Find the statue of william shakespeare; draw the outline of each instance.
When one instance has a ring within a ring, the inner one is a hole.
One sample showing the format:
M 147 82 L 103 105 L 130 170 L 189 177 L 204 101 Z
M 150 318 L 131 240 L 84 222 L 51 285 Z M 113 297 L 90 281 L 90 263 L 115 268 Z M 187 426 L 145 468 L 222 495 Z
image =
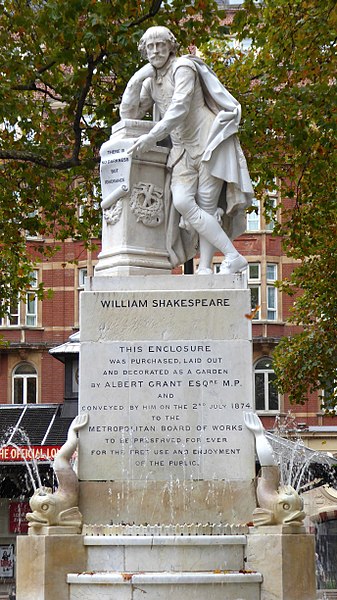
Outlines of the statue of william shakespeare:
M 157 26 L 149 28 L 140 40 L 139 51 L 149 62 L 132 76 L 123 95 L 120 110 L 121 119 L 141 119 L 154 105 L 161 118 L 148 133 L 140 136 L 128 150 L 129 154 L 142 154 L 154 147 L 156 143 L 170 136 L 172 146 L 168 160 L 167 167 L 171 174 L 170 189 L 174 209 L 181 215 L 179 224 L 180 228 L 195 231 L 199 237 L 200 260 L 198 274 L 212 274 L 211 264 L 214 252 L 219 251 L 225 256 L 219 271 L 225 275 L 240 272 L 247 268 L 247 260 L 238 253 L 231 241 L 245 230 L 245 210 L 251 203 L 253 191 L 245 159 L 237 135 L 241 114 L 240 104 L 222 85 L 214 74 L 201 59 L 193 56 L 176 57 L 177 41 L 169 28 Z M 185 255 L 174 257 L 174 250 L 169 250 L 172 264 L 185 261 L 195 255 L 195 248 L 185 249 Z

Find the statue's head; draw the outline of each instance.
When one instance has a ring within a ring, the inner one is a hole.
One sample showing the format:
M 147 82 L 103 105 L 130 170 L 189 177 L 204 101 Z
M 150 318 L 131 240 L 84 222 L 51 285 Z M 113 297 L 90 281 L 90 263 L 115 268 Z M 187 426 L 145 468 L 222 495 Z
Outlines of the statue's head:
M 163 26 L 155 26 L 147 29 L 147 30 L 142 37 L 139 43 L 138 48 L 143 58 L 147 58 L 154 68 L 160 68 L 164 66 L 170 56 L 176 54 L 179 45 L 175 37 L 169 29 Z

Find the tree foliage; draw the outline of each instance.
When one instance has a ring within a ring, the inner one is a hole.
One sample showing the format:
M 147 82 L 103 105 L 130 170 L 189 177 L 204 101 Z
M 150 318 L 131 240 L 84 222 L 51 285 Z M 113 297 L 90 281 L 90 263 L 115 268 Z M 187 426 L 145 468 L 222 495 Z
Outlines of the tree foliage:
M 292 401 L 303 403 L 309 390 L 328 388 L 336 378 L 337 347 L 336 278 L 337 225 L 335 127 L 333 112 L 336 102 L 335 91 L 336 13 L 334 0 L 266 0 L 262 2 L 246 0 L 230 26 L 230 31 L 238 40 L 251 39 L 250 51 L 225 43 L 229 30 L 228 19 L 219 27 L 214 3 L 210 0 L 180 1 L 162 1 L 75 0 L 68 2 L 56 0 L 0 0 L 0 182 L 2 193 L 0 208 L 0 292 L 3 299 L 2 311 L 29 282 L 32 264 L 40 252 L 50 253 L 56 245 L 47 241 L 76 237 L 88 244 L 97 234 L 101 219 L 96 204 L 99 193 L 98 168 L 100 145 L 107 139 L 111 125 L 117 121 L 120 96 L 130 76 L 138 66 L 137 42 L 145 29 L 152 24 L 165 24 L 173 30 L 186 52 L 189 45 L 196 43 L 224 83 L 244 107 L 244 116 L 240 135 L 248 160 L 257 195 L 268 216 L 273 217 L 267 190 L 275 188 L 275 176 L 282 184 L 282 197 L 290 200 L 282 204 L 282 219 L 275 232 L 283 236 L 287 257 L 299 262 L 291 276 L 279 284 L 282 290 L 294 295 L 292 321 L 296 335 L 281 341 L 274 355 L 274 364 L 281 392 L 288 392 Z M 44 239 L 44 244 L 37 243 L 33 254 L 27 253 L 26 234 Z M 83 205 L 83 219 L 78 219 L 78 205 Z M 330 402 L 337 404 L 332 392 Z
M 1 0 L 0 5 L 0 174 L 1 201 L 0 206 L 0 316 L 29 284 L 33 262 L 56 249 L 55 241 L 71 237 L 88 243 L 97 236 L 100 227 L 98 163 L 100 146 L 108 138 L 111 126 L 119 119 L 118 108 L 121 95 L 128 80 L 139 65 L 138 41 L 147 27 L 156 24 L 165 24 L 173 30 L 186 53 L 187 46 L 210 35 L 217 23 L 213 0 L 199 0 L 192 2 L 156 0 L 133 1 L 107 0 Z M 81 220 L 78 216 L 78 206 L 82 206 Z M 27 248 L 27 235 L 31 241 Z
M 291 276 L 279 283 L 280 289 L 294 296 L 291 321 L 295 335 L 282 339 L 274 354 L 274 366 L 280 391 L 289 394 L 291 402 L 304 403 L 309 392 L 325 388 L 325 406 L 337 405 L 336 391 L 337 347 L 337 267 L 336 124 L 333 116 L 336 104 L 336 6 L 334 0 L 266 0 L 260 3 L 253 0 L 246 0 L 243 8 L 236 16 L 230 30 L 240 40 L 251 39 L 250 51 L 218 41 L 207 45 L 208 55 L 220 77 L 242 104 L 244 113 L 241 137 L 248 158 L 251 175 L 256 184 L 256 194 L 267 214 L 272 217 L 266 190 L 275 188 L 275 176 L 280 181 L 281 195 L 284 200 L 281 205 L 282 218 L 274 233 L 284 236 L 284 247 L 286 255 L 298 263 Z

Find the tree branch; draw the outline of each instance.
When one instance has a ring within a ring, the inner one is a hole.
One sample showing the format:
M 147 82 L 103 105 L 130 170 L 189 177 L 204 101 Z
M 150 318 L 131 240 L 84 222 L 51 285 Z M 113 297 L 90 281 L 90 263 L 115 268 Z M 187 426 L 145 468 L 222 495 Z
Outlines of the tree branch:
M 31 82 L 31 83 L 27 85 L 23 85 L 13 86 L 11 89 L 15 91 L 31 91 L 40 93 L 49 97 L 53 100 L 57 101 L 62 102 L 62 97 L 61 99 L 60 95 L 56 95 L 57 93 L 56 91 L 54 95 L 50 90 L 51 88 L 46 84 L 42 81 L 45 87 L 43 88 L 38 87 L 35 83 L 36 82 Z
M 72 156 L 72 160 L 76 162 L 78 161 L 78 158 L 81 147 L 82 139 L 82 130 L 80 125 L 83 113 L 83 110 L 85 105 L 85 101 L 91 87 L 94 71 L 97 65 L 101 62 L 105 55 L 105 51 L 101 49 L 101 51 L 97 58 L 93 60 L 93 57 L 88 57 L 88 70 L 84 86 L 83 87 L 80 92 L 74 117 L 73 127 L 74 135 L 75 133 L 74 146 Z
M 160 9 L 162 2 L 162 0 L 153 0 L 152 3 L 151 7 L 148 13 L 142 17 L 141 17 L 135 21 L 134 21 L 128 25 L 128 28 L 136 26 L 153 17 L 157 14 Z
M 70 169 L 74 167 L 83 165 L 83 164 L 74 153 L 72 157 L 66 160 L 55 161 L 51 160 L 47 160 L 37 154 L 32 153 L 28 152 L 14 151 L 2 150 L 1 148 L 0 153 L 0 160 L 14 160 L 22 162 L 29 162 L 41 166 L 45 168 L 59 170 L 59 171 L 64 170 Z M 99 162 L 99 159 L 92 158 L 87 164 L 92 163 L 93 165 Z

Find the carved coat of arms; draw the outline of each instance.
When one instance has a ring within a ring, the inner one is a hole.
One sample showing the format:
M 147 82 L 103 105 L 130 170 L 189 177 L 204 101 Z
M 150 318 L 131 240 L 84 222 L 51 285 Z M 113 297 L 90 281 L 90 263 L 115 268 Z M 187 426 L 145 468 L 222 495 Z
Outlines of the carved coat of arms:
M 151 183 L 146 183 L 140 182 L 133 187 L 130 200 L 130 206 L 131 210 L 135 215 L 138 222 L 140 221 L 145 225 L 151 227 L 159 226 L 164 220 L 164 207 L 163 190 Z

